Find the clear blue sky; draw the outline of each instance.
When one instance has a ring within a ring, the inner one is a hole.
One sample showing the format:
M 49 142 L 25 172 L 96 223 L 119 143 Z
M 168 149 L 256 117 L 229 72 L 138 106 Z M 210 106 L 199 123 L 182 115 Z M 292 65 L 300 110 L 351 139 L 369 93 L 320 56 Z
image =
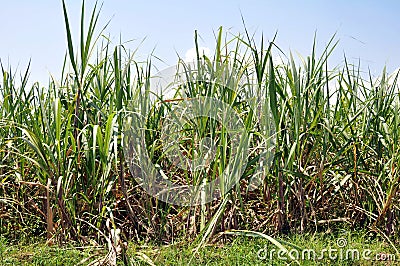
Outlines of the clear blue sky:
M 111 24 L 106 31 L 117 45 L 121 33 L 123 40 L 136 40 L 129 44 L 131 48 L 135 48 L 146 38 L 138 53 L 144 60 L 154 48 L 156 55 L 164 60 L 168 65 L 176 64 L 176 52 L 183 57 L 187 50 L 193 47 L 194 30 L 198 30 L 201 37 L 200 46 L 214 48 L 214 32 L 221 26 L 233 33 L 243 32 L 241 17 L 242 12 L 250 32 L 264 33 L 265 39 L 271 39 L 278 30 L 277 44 L 285 51 L 298 52 L 304 56 L 310 53 L 315 30 L 317 34 L 318 45 L 321 49 L 335 32 L 340 43 L 334 53 L 331 64 L 339 64 L 345 53 L 349 61 L 357 62 L 360 58 L 363 70 L 370 68 L 373 74 L 378 75 L 385 64 L 390 73 L 400 66 L 400 1 L 339 0 L 333 1 L 257 1 L 253 0 L 243 1 L 228 1 L 208 0 L 198 1 L 104 0 L 101 16 L 100 25 L 112 18 Z M 46 83 L 49 72 L 59 77 L 66 48 L 66 38 L 63 19 L 61 0 L 0 0 L 1 7 L 0 26 L 0 57 L 4 66 L 9 64 L 22 71 L 32 58 L 31 81 L 39 80 Z M 73 37 L 76 44 L 79 40 L 79 19 L 81 2 L 77 0 L 66 0 L 74 33 Z M 89 0 L 87 6 L 88 12 L 95 1 Z

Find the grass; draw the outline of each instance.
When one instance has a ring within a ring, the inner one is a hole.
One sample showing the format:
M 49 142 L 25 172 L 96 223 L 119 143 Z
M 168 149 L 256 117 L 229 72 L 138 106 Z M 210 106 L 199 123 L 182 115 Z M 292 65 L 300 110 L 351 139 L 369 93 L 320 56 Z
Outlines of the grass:
M 8 244 L 6 240 L 3 237 L 0 242 L 1 254 L 1 258 L 0 265 L 72 265 L 76 265 L 95 254 L 102 252 L 97 248 L 88 248 L 80 249 L 71 245 L 70 247 L 50 247 L 40 239 L 36 239 L 28 241 L 23 241 L 17 244 Z
M 252 238 L 240 236 L 227 239 L 225 244 L 211 243 L 207 245 L 197 253 L 193 253 L 194 246 L 184 243 L 159 246 L 149 243 L 130 243 L 126 252 L 128 265 L 251 265 L 281 265 L 285 264 L 296 265 L 293 260 L 289 260 L 287 255 L 283 256 L 286 260 L 279 259 L 277 252 L 270 251 L 277 248 L 267 240 L 259 237 Z M 400 259 L 394 253 L 395 251 L 380 238 L 373 234 L 365 232 L 355 232 L 343 230 L 339 234 L 327 233 L 308 234 L 277 237 L 277 240 L 282 242 L 289 249 L 292 254 L 297 254 L 292 250 L 299 249 L 299 264 L 304 265 L 394 265 Z M 106 255 L 106 250 L 93 247 L 84 247 L 80 248 L 72 247 L 50 247 L 44 243 L 8 245 L 2 242 L 2 265 L 86 265 Z M 302 261 L 300 252 L 305 249 L 314 250 L 316 259 L 309 259 L 307 252 Z M 347 245 L 341 249 L 337 245 L 337 240 L 342 238 L 347 240 Z M 350 255 L 346 256 L 348 250 L 359 252 L 359 257 Z M 369 259 L 363 259 L 362 252 L 366 250 L 371 250 L 368 254 Z M 323 249 L 338 249 L 331 254 L 327 252 L 323 253 Z M 378 253 L 380 260 L 374 258 Z M 123 265 L 121 258 L 118 265 Z
M 0 86 L 0 235 L 11 242 L 36 237 L 61 246 L 71 242 L 84 246 L 94 243 L 121 248 L 123 242 L 170 244 L 183 240 L 199 250 L 226 232 L 245 235 L 261 235 L 279 248 L 279 239 L 285 235 L 310 234 L 330 229 L 337 231 L 344 226 L 354 230 L 367 230 L 378 234 L 397 254 L 400 215 L 399 166 L 399 118 L 400 100 L 397 82 L 399 72 L 389 76 L 385 68 L 378 80 L 362 70 L 361 66 L 349 64 L 345 57 L 342 65 L 328 69 L 328 60 L 338 43 L 334 35 L 320 54 L 313 39 L 310 55 L 297 59 L 289 52 L 281 51 L 275 44 L 276 35 L 270 42 L 246 32 L 228 36 L 221 27 L 216 34 L 215 53 L 211 58 L 198 53 L 195 63 L 178 62 L 180 83 L 173 83 L 175 95 L 168 98 L 154 90 L 158 76 L 166 74 L 154 72 L 153 56 L 145 62 L 135 61 L 137 50 L 131 50 L 124 44 L 113 44 L 97 24 L 100 13 L 97 4 L 86 19 L 86 8 L 83 1 L 79 41 L 75 43 L 69 24 L 67 7 L 62 0 L 67 46 L 60 80 L 53 77 L 46 87 L 36 83 L 28 85 L 29 67 L 19 76 L 12 69 L 1 64 L 2 79 Z M 276 66 L 273 59 L 275 55 L 281 56 L 284 63 Z M 197 48 L 197 31 L 194 44 Z
M 287 261 L 280 260 L 276 252 L 264 254 L 263 250 L 270 251 L 276 247 L 266 240 L 257 238 L 246 238 L 240 237 L 224 245 L 208 245 L 198 253 L 194 255 L 191 249 L 185 246 L 181 247 L 177 246 L 156 248 L 146 253 L 153 261 L 157 265 L 284 265 L 288 263 L 291 265 L 297 265 L 294 261 L 289 260 L 287 255 L 283 256 Z M 317 257 L 321 255 L 323 249 L 336 248 L 335 236 L 329 234 L 327 235 L 321 233 L 314 235 L 298 235 L 289 237 L 285 237 L 281 240 L 287 241 L 303 249 L 311 249 L 315 250 Z M 377 254 L 384 253 L 391 254 L 390 247 L 378 241 L 369 241 L 365 235 L 358 235 L 356 236 L 346 236 L 349 240 L 349 246 L 343 249 L 356 249 L 361 251 L 367 249 L 371 250 L 371 254 Z M 380 263 L 390 265 L 395 265 L 393 261 L 389 262 L 371 261 L 359 259 L 348 260 L 343 256 L 344 260 L 338 259 L 330 259 L 327 253 L 323 259 L 308 260 L 306 255 L 304 260 L 299 259 L 300 265 L 375 265 Z M 334 258 L 335 252 L 330 256 Z

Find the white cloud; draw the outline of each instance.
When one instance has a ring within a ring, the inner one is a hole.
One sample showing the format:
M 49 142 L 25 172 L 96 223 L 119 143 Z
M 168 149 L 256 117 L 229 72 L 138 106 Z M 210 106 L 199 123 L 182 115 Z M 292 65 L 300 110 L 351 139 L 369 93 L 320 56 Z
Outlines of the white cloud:
M 185 56 L 184 62 L 192 62 L 196 60 L 197 59 L 196 48 L 192 48 L 186 51 Z M 204 55 L 208 57 L 212 56 L 211 55 L 211 52 L 209 48 L 207 47 L 198 47 L 200 56 Z
M 395 79 L 400 70 L 400 67 L 396 69 L 391 73 L 386 73 L 386 81 L 387 85 L 392 85 L 396 82 L 395 86 L 400 86 L 400 73 L 399 76 L 396 81 Z M 382 77 L 382 75 L 379 75 L 372 78 L 373 87 L 377 87 L 381 83 Z M 372 89 L 369 87 L 371 87 L 369 82 L 366 82 L 366 87 L 370 89 Z
M 276 55 L 272 57 L 272 59 L 274 66 L 281 66 L 285 65 L 285 63 L 281 55 Z

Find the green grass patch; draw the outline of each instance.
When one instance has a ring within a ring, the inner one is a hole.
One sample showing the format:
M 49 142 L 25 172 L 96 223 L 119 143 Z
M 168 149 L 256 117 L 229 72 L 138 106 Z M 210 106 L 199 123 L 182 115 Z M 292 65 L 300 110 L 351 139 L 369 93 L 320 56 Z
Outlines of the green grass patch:
M 275 238 L 279 241 L 281 241 L 293 256 L 299 255 L 297 258 L 300 265 L 396 265 L 400 260 L 400 254 L 395 255 L 396 251 L 389 244 L 382 239 L 373 235 L 367 233 L 353 232 L 344 232 L 341 234 L 323 234 L 325 233 L 296 235 Z M 195 253 L 193 246 L 188 245 L 150 246 L 139 248 L 132 245 L 128 250 L 128 256 L 135 257 L 139 251 L 147 256 L 156 265 L 284 265 L 287 263 L 290 265 L 298 265 L 295 261 L 290 259 L 288 254 L 280 254 L 279 258 L 277 248 L 266 239 L 256 237 L 252 238 L 239 236 L 241 237 L 235 237 L 224 244 L 209 244 Z M 144 262 L 140 263 L 138 258 L 133 260 L 141 265 L 147 265 Z M 310 250 L 316 252 L 314 257 L 310 251 Z M 345 241 L 346 246 L 340 247 L 345 243 L 340 241 Z M 301 255 L 304 250 L 304 256 Z
M 222 243 L 222 237 L 215 243 L 207 245 L 195 252 L 196 246 L 187 243 L 167 245 L 158 245 L 130 243 L 126 251 L 126 265 L 287 265 L 398 265 L 400 256 L 392 245 L 399 246 L 399 242 L 388 243 L 382 238 L 371 233 L 350 231 L 343 231 L 335 234 L 331 233 L 303 234 L 278 237 L 274 238 L 281 243 L 295 259 L 290 259 L 290 254 L 278 253 L 278 248 L 266 239 L 259 237 L 250 237 L 238 236 L 230 237 Z M 86 265 L 107 256 L 107 248 L 69 246 L 65 247 L 48 246 L 43 242 L 9 245 L 5 239 L 0 238 L 1 265 Z M 124 265 L 123 258 L 118 256 L 118 265 Z
M 6 239 L 0 237 L 0 265 L 66 265 L 86 265 L 97 258 L 107 253 L 103 248 L 91 247 L 81 247 L 69 245 L 64 247 L 53 246 L 49 246 L 43 241 L 31 243 L 25 241 L 19 244 L 9 244 Z

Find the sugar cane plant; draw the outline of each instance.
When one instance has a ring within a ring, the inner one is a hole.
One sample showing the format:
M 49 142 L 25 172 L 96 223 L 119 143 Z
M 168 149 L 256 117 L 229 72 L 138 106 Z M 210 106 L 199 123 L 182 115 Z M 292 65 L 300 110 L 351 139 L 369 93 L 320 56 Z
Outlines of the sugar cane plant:
M 220 27 L 216 38 L 215 55 L 209 58 L 198 51 L 195 63 L 178 62 L 178 68 L 185 77 L 184 82 L 174 88 L 174 95 L 167 99 L 151 90 L 155 73 L 151 58 L 143 63 L 135 59 L 138 50 L 131 51 L 125 44 L 114 45 L 104 34 L 106 27 L 98 29 L 99 9 L 96 4 L 86 25 L 85 5 L 83 1 L 78 44 L 70 26 L 67 8 L 63 0 L 62 5 L 67 43 L 61 79 L 51 78 L 47 88 L 38 83 L 29 84 L 29 65 L 20 78 L 10 67 L 1 64 L 2 78 L 0 85 L 0 233 L 10 239 L 33 236 L 45 236 L 51 241 L 63 242 L 67 240 L 104 242 L 111 228 L 120 228 L 124 239 L 154 241 L 169 243 L 182 239 L 204 243 L 219 233 L 232 229 L 251 230 L 266 234 L 315 231 L 333 224 L 369 229 L 389 237 L 399 233 L 399 137 L 398 130 L 400 101 L 397 82 L 398 74 L 388 75 L 385 68 L 378 80 L 345 60 L 343 65 L 328 70 L 328 61 L 337 43 L 334 35 L 319 56 L 314 39 L 310 56 L 298 60 L 290 53 L 286 54 L 275 45 L 275 38 L 268 43 L 261 35 L 259 43 L 248 31 L 228 38 Z M 223 176 L 230 160 L 235 161 L 233 142 L 224 126 L 214 119 L 198 117 L 183 124 L 176 140 L 178 150 L 188 158 L 194 158 L 209 143 L 199 142 L 199 137 L 213 140 L 214 148 L 206 168 L 199 170 L 175 167 L 168 150 L 168 139 L 161 137 L 169 116 L 180 102 L 207 96 L 216 99 L 227 105 L 243 123 L 248 143 L 248 154 L 240 159 L 242 171 L 232 186 Z M 164 201 L 147 193 L 140 181 L 140 165 L 134 168 L 124 152 L 126 117 L 133 113 L 139 114 L 145 153 L 157 175 L 186 186 L 218 179 L 219 197 L 209 201 L 201 200 L 197 204 L 182 206 Z M 276 54 L 284 58 L 282 65 L 274 63 Z M 269 147 L 270 156 L 266 159 L 262 148 Z

